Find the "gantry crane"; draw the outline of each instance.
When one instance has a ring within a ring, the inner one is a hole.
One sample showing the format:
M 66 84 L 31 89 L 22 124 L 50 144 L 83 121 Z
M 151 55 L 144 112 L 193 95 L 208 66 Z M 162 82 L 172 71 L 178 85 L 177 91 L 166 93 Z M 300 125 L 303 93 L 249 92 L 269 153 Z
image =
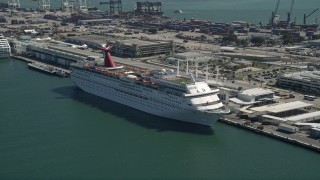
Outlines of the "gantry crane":
M 270 23 L 273 28 L 274 26 L 274 19 L 277 13 L 280 2 L 280 0 L 278 0 L 277 3 L 275 10 L 272 12 L 271 23 Z
M 291 22 L 291 17 L 294 4 L 294 0 L 292 0 L 291 6 L 290 10 L 287 15 L 287 24 L 289 25 Z
M 122 1 L 120 0 L 109 0 L 109 2 L 100 2 L 100 5 L 105 4 L 109 4 L 110 8 L 109 6 L 109 10 L 110 14 L 115 14 L 115 10 L 116 8 L 118 13 L 122 13 Z
M 318 10 L 320 9 L 318 8 L 316 9 L 309 14 L 308 15 L 304 14 L 304 17 L 303 22 L 305 26 L 306 23 L 306 19 L 313 14 Z
M 43 10 L 49 10 L 50 8 L 50 0 L 38 0 L 38 9 Z
M 20 8 L 20 0 L 8 0 L 8 6 L 11 10 L 12 9 Z

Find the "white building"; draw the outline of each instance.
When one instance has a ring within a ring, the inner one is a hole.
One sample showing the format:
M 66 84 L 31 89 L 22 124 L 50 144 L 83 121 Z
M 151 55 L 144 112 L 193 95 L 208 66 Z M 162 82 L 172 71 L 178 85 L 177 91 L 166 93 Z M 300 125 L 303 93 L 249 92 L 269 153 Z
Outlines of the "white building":
M 267 102 L 274 101 L 272 100 L 279 98 L 275 96 L 274 97 L 274 92 L 270 90 L 259 88 L 251 88 L 253 89 L 248 89 L 241 92 L 240 92 L 236 98 L 230 98 L 230 101 L 241 106 L 255 104 L 264 104 Z
M 177 64 L 178 59 L 180 62 L 183 61 L 201 62 L 207 62 L 211 60 L 215 60 L 218 58 L 212 55 L 208 54 L 207 54 L 196 52 L 186 52 L 182 53 L 178 53 L 170 57 L 165 60 L 170 64 Z
M 320 40 L 319 39 L 317 40 L 312 40 L 308 41 L 308 45 L 311 46 L 315 46 L 320 47 Z
M 222 46 L 220 49 L 221 52 L 235 52 L 236 48 L 234 47 L 230 47 Z
M 320 127 L 316 127 L 312 128 L 310 132 L 311 132 L 311 136 L 316 138 L 320 138 Z
M 274 92 L 270 90 L 266 89 L 258 88 L 252 88 L 254 89 L 249 89 L 245 90 L 238 94 L 238 98 L 243 100 L 246 101 L 258 101 L 266 99 L 273 99 L 274 97 Z
M 279 74 L 277 78 L 277 84 L 282 87 L 294 90 L 297 90 L 302 91 L 308 93 L 315 94 L 320 92 L 320 71 L 300 71 L 302 72 L 298 72 L 286 74 Z

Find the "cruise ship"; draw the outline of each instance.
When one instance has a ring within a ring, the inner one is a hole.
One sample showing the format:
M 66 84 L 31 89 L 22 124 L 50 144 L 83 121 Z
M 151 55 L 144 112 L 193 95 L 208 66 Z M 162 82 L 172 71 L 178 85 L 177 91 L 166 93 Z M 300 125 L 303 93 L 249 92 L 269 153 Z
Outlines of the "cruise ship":
M 0 59 L 6 58 L 10 57 L 11 53 L 11 48 L 7 39 L 2 35 L 0 35 Z
M 229 113 L 230 109 L 224 106 L 217 95 L 220 89 L 211 89 L 206 82 L 195 80 L 192 75 L 188 76 L 177 75 L 173 70 L 158 70 L 148 71 L 134 67 L 128 66 L 116 66 L 110 53 L 111 46 L 104 48 L 100 48 L 104 54 L 104 63 L 99 64 L 91 61 L 78 62 L 71 65 L 71 79 L 78 87 L 84 91 L 142 111 L 147 113 L 171 119 L 194 123 L 207 126 L 211 126 L 220 118 L 225 114 Z

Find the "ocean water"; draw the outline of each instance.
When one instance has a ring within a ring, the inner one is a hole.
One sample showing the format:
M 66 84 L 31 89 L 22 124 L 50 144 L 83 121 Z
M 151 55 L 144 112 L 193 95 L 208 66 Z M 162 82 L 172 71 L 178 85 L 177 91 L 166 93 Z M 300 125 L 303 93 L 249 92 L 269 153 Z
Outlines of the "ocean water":
M 237 20 L 247 21 L 253 23 L 259 23 L 260 21 L 264 24 L 268 23 L 271 16 L 271 12 L 275 10 L 277 0 L 161 0 L 164 13 L 168 16 L 181 19 L 186 18 L 196 18 L 208 20 L 216 22 L 231 22 Z M 292 19 L 296 18 L 296 23 L 303 23 L 303 14 L 311 13 L 315 9 L 320 7 L 320 0 L 295 0 L 295 1 L 292 13 Z M 281 0 L 277 14 L 279 14 L 282 20 L 286 20 L 287 13 L 290 9 L 292 0 Z M 100 9 L 107 10 L 107 5 L 99 5 L 99 1 L 109 1 L 107 0 L 87 0 L 88 7 L 97 7 Z M 129 0 L 123 0 L 122 2 L 124 11 L 133 10 L 137 1 Z M 37 3 L 33 0 L 20 0 L 22 7 L 31 8 L 37 8 Z M 307 23 L 313 23 L 320 18 L 320 10 L 307 19 Z M 60 4 L 60 0 L 51 0 L 52 8 L 59 8 Z M 178 15 L 172 12 L 177 9 L 181 9 L 184 13 Z M 7 0 L 0 0 L 0 2 L 7 2 Z M 151 1 L 158 1 L 156 0 L 148 0 Z
M 26 63 L 11 59 L 0 59 L 0 155 L 0 179 L 165 179 L 257 179 L 261 180 L 277 179 L 286 180 L 301 179 L 316 180 L 320 179 L 319 168 L 320 154 L 286 143 L 217 122 L 213 129 L 154 116 L 133 109 L 83 92 L 74 85 L 69 78 L 61 78 L 44 74 L 28 69 Z

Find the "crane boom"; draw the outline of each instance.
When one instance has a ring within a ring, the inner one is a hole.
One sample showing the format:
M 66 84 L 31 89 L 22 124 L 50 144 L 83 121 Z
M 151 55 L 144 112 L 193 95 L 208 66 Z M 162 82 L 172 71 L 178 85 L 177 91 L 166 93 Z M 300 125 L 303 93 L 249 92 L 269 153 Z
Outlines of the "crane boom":
M 291 7 L 289 13 L 292 14 L 292 12 L 294 4 L 294 0 L 292 0 Z
M 304 24 L 306 24 L 306 18 L 307 18 L 313 14 L 320 9 L 318 8 L 316 9 L 309 14 L 308 15 L 304 14 Z
M 280 1 L 281 0 L 278 0 L 277 3 L 275 10 L 275 11 L 272 12 L 271 23 L 270 23 L 273 28 L 274 26 L 274 20 L 275 16 L 277 13 Z
M 278 9 L 280 1 L 281 0 L 278 0 L 275 11 L 274 12 L 275 16 L 277 13 Z
M 290 10 L 287 15 L 288 15 L 287 18 L 287 24 L 289 25 L 291 21 L 292 12 L 294 4 L 294 0 L 292 0 L 292 1 L 291 5 Z

